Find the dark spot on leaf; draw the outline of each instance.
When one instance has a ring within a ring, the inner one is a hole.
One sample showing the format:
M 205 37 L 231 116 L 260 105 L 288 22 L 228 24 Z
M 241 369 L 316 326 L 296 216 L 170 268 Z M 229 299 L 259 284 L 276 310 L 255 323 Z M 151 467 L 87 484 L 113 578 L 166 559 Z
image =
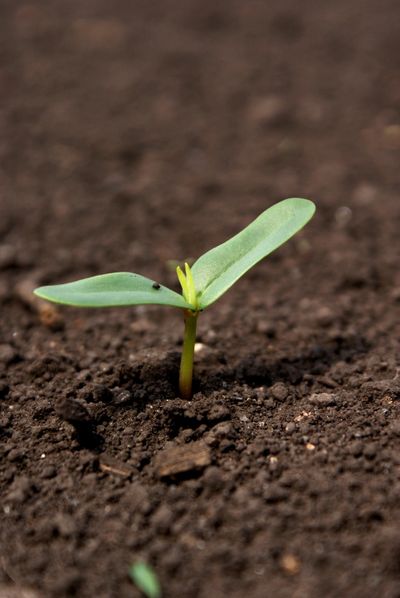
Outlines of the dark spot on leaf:
M 160 284 L 156 282 L 154 282 L 152 286 L 154 289 L 159 290 L 160 288 Z

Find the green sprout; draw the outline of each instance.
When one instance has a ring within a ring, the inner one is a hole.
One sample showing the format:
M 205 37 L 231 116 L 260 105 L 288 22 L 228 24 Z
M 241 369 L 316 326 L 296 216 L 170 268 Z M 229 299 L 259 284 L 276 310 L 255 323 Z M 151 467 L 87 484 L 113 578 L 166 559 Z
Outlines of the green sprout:
M 309 199 L 291 198 L 279 202 L 263 212 L 243 230 L 227 241 L 203 254 L 191 267 L 186 262 L 184 271 L 178 266 L 176 270 L 182 290 L 181 295 L 141 275 L 124 272 L 113 273 L 96 276 L 65 284 L 41 287 L 34 291 L 37 296 L 53 302 L 79 307 L 107 307 L 141 305 L 145 304 L 164 305 L 179 308 L 183 311 L 185 327 L 179 378 L 179 390 L 181 398 L 190 399 L 192 395 L 193 363 L 198 315 L 218 299 L 242 276 L 253 266 L 284 243 L 302 228 L 312 217 L 315 211 L 315 205 Z
M 132 580 L 140 591 L 148 598 L 161 598 L 162 593 L 160 584 L 156 575 L 152 568 L 148 564 L 139 561 L 135 563 L 130 567 L 129 574 Z

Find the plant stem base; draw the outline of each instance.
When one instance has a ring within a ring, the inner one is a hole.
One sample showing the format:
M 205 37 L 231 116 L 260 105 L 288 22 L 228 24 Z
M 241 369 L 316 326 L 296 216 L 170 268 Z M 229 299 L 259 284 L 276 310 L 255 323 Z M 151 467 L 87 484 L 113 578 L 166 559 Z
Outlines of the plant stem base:
M 193 364 L 194 358 L 194 347 L 196 339 L 196 335 L 198 312 L 193 312 L 186 309 L 184 317 L 185 324 L 184 333 L 184 339 L 180 366 L 179 383 L 179 392 L 182 399 L 189 400 L 192 396 Z

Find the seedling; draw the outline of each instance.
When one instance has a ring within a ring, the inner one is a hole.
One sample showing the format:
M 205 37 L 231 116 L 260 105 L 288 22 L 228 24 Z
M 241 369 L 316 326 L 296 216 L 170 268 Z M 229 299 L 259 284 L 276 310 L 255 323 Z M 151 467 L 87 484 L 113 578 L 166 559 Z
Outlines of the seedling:
M 157 577 L 153 569 L 145 563 L 140 561 L 135 563 L 130 567 L 129 574 L 132 580 L 141 592 L 148 598 L 161 598 L 161 587 Z
M 284 243 L 304 226 L 311 218 L 315 211 L 315 205 L 307 199 L 291 198 L 279 202 L 263 212 L 249 225 L 229 240 L 203 254 L 191 267 L 185 262 L 184 272 L 178 265 L 176 271 L 182 290 L 181 295 L 154 281 L 137 274 L 121 272 L 96 276 L 65 284 L 41 287 L 34 291 L 37 296 L 58 303 L 80 307 L 107 307 L 152 304 L 176 307 L 183 311 L 185 326 L 179 378 L 179 390 L 182 398 L 189 399 L 192 395 L 193 361 L 198 315 L 218 299 L 242 276 L 253 266 Z

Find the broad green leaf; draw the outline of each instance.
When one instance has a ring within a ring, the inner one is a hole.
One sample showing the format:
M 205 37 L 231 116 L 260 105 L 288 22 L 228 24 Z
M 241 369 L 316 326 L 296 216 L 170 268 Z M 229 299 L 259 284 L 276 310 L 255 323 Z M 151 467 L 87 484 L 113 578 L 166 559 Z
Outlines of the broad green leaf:
M 202 255 L 192 266 L 192 271 L 200 308 L 204 309 L 214 302 L 224 293 L 243 275 L 258 262 L 284 243 L 304 226 L 311 218 L 315 211 L 315 205 L 309 200 L 297 198 L 290 198 L 277 203 L 265 211 L 243 230 L 227 241 Z
M 131 566 L 129 573 L 132 580 L 135 584 L 143 593 L 148 598 L 161 598 L 161 587 L 156 575 L 150 566 L 143 562 L 137 562 Z
M 181 295 L 141 275 L 124 272 L 120 272 L 96 276 L 64 284 L 40 287 L 34 291 L 36 295 L 44 299 L 57 303 L 80 307 L 102 307 L 125 306 L 147 304 L 166 305 L 186 309 L 191 307 Z

